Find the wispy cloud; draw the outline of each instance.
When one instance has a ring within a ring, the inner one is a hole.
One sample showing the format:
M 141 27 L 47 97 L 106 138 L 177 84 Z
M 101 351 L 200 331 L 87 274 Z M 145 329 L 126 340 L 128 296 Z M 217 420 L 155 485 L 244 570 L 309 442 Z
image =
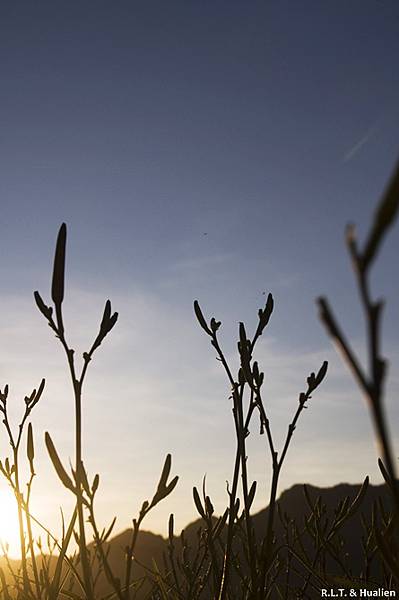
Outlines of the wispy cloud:
M 206 269 L 208 269 L 213 266 L 219 266 L 231 261 L 234 257 L 234 253 L 220 253 L 222 254 L 217 254 L 205 256 L 185 258 L 175 262 L 170 267 L 170 271 L 196 271 Z

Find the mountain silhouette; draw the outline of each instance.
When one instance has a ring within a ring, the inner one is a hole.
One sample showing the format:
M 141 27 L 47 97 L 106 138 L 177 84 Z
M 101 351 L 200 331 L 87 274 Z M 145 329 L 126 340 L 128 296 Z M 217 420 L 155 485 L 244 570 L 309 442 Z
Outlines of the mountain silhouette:
M 385 485 L 375 486 L 369 485 L 359 510 L 355 515 L 346 521 L 339 532 L 342 543 L 343 554 L 348 570 L 352 573 L 354 578 L 359 577 L 364 564 L 362 541 L 366 534 L 362 523 L 370 523 L 373 507 L 376 502 L 381 502 L 389 511 L 390 507 L 390 497 Z M 167 552 L 168 542 L 162 536 L 146 531 L 141 531 L 138 538 L 135 554 L 135 561 L 133 573 L 135 577 L 145 577 L 145 567 L 152 570 L 156 564 L 161 571 L 164 564 L 163 554 Z M 276 540 L 282 540 L 284 536 L 284 518 L 293 520 L 299 525 L 303 524 L 305 519 L 311 512 L 310 508 L 304 494 L 304 486 L 297 484 L 283 492 L 278 501 L 280 517 L 276 516 L 274 529 Z M 319 488 L 311 485 L 306 486 L 309 498 L 314 504 L 319 497 L 323 509 L 324 519 L 332 521 L 338 505 L 348 496 L 352 501 L 356 496 L 361 486 L 343 483 L 329 488 Z M 132 530 L 128 529 L 111 539 L 106 545 L 110 564 L 116 576 L 121 578 L 123 573 L 125 548 L 130 542 Z M 202 519 L 198 519 L 187 526 L 184 530 L 184 537 L 189 547 L 195 548 L 198 542 L 199 532 L 204 526 Z M 265 508 L 253 516 L 253 524 L 256 537 L 259 538 L 265 535 L 269 509 Z M 110 587 L 103 574 L 99 581 L 99 590 L 104 593 L 110 591 Z M 175 542 L 177 554 L 181 547 L 181 539 L 176 537 Z M 330 572 L 335 573 L 336 565 L 331 560 Z M 310 538 L 304 545 L 310 550 L 311 543 Z
M 347 496 L 352 501 L 356 496 L 361 486 L 343 483 L 332 487 L 323 488 L 307 485 L 307 500 L 304 491 L 304 486 L 297 484 L 282 493 L 278 501 L 278 514 L 275 520 L 274 532 L 277 543 L 283 543 L 288 528 L 287 523 L 295 522 L 301 529 L 312 512 L 309 501 L 313 506 L 317 504 L 325 522 L 332 523 L 338 507 Z M 359 577 L 364 566 L 364 554 L 361 541 L 366 535 L 364 524 L 370 524 L 373 507 L 377 502 L 389 511 L 391 507 L 389 494 L 386 485 L 374 486 L 369 485 L 360 507 L 356 514 L 345 522 L 339 533 L 342 546 L 341 554 L 348 570 L 355 579 Z M 164 557 L 168 551 L 168 541 L 159 535 L 143 530 L 139 534 L 134 554 L 132 573 L 134 579 L 138 581 L 136 599 L 140 600 L 146 596 L 150 588 L 145 576 L 149 571 L 164 570 Z M 132 533 L 130 528 L 116 535 L 104 544 L 104 550 L 107 555 L 109 564 L 115 577 L 120 579 L 123 586 L 124 580 L 126 547 L 130 544 Z M 200 532 L 205 526 L 201 518 L 187 525 L 184 531 L 184 539 L 188 547 L 195 548 L 198 543 Z M 269 509 L 266 508 L 253 515 L 253 525 L 255 536 L 259 539 L 265 536 Z M 98 575 L 95 592 L 100 596 L 111 592 L 112 588 L 105 575 L 101 570 Z M 174 540 L 177 556 L 182 548 L 182 540 L 177 536 Z M 327 571 L 332 574 L 339 571 L 331 558 Z M 310 537 L 304 543 L 304 550 L 312 551 L 312 541 Z M 5 559 L 1 557 L 0 565 L 5 573 L 8 571 Z M 378 569 L 374 568 L 373 575 L 377 582 L 380 575 Z M 238 555 L 243 559 L 241 548 L 237 546 Z M 11 561 L 15 570 L 18 566 L 18 561 Z M 296 571 L 300 571 L 300 565 L 296 565 Z M 90 547 L 94 555 L 94 548 L 92 543 Z

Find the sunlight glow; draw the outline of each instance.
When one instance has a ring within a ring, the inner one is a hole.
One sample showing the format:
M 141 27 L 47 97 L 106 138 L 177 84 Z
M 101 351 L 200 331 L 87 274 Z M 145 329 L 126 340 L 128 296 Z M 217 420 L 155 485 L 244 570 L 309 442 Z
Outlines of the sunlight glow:
M 19 541 L 19 532 L 16 502 L 11 490 L 2 488 L 0 491 L 0 556 L 6 553 L 13 558 L 20 556 Z

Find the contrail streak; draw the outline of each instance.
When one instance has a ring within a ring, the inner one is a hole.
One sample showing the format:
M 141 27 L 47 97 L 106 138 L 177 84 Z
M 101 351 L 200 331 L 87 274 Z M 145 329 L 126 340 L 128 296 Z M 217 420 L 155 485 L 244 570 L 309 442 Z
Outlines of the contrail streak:
M 369 128 L 361 139 L 345 154 L 344 158 L 344 162 L 347 162 L 353 158 L 360 150 L 371 138 L 375 133 L 377 129 L 377 124 L 374 124 Z

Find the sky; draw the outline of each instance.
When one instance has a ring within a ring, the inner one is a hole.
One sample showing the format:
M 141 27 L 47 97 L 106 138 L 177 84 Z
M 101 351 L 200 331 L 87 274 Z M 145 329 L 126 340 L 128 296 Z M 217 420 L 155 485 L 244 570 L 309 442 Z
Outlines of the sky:
M 73 500 L 57 479 L 44 447 L 44 431 L 49 431 L 65 464 L 74 457 L 73 402 L 64 353 L 33 303 L 34 289 L 49 301 L 53 254 L 58 227 L 65 221 L 68 228 L 65 315 L 67 337 L 79 358 L 95 338 L 107 297 L 121 317 L 90 365 L 83 401 L 85 462 L 91 476 L 102 475 L 97 506 L 99 521 L 105 525 L 117 514 L 116 532 L 128 527 L 143 501 L 154 493 L 165 455 L 173 454 L 172 473 L 181 476 L 175 492 L 149 516 L 143 527 L 165 534 L 169 512 L 174 512 L 177 530 L 196 517 L 191 487 L 200 487 L 206 473 L 207 489 L 219 513 L 227 505 L 226 480 L 231 480 L 235 442 L 228 381 L 193 313 L 193 300 L 198 299 L 206 316 L 222 320 L 222 347 L 235 366 L 239 320 L 253 330 L 268 292 L 275 296 L 275 312 L 255 354 L 265 372 L 268 408 L 280 447 L 309 373 L 330 361 L 328 378 L 314 396 L 297 429 L 279 489 L 305 482 L 323 486 L 345 481 L 358 484 L 368 473 L 375 484 L 381 482 L 366 406 L 318 320 L 315 298 L 327 294 L 356 349 L 364 357 L 364 324 L 342 232 L 349 221 L 357 223 L 360 240 L 365 238 L 375 207 L 398 157 L 399 81 L 397 74 L 399 6 L 396 0 L 331 2 L 316 1 L 118 2 L 90 2 L 3 2 L 0 7 L 0 155 L 1 159 L 0 310 L 0 388 L 10 384 L 10 413 L 17 427 L 25 396 L 46 377 L 46 390 L 32 415 L 36 444 L 36 472 L 32 502 L 34 512 L 54 531 L 60 524 L 60 505 L 68 514 Z M 395 399 L 399 390 L 398 280 L 395 268 L 399 238 L 397 227 L 384 242 L 372 275 L 373 292 L 386 298 L 383 353 L 391 360 L 386 401 L 392 433 L 397 431 L 399 413 Z M 271 466 L 265 442 L 255 421 L 248 441 L 250 477 L 259 481 L 255 511 L 267 505 Z M 1 459 L 10 453 L 4 430 L 0 436 Z M 6 482 L 0 482 L 0 495 L 7 496 Z

